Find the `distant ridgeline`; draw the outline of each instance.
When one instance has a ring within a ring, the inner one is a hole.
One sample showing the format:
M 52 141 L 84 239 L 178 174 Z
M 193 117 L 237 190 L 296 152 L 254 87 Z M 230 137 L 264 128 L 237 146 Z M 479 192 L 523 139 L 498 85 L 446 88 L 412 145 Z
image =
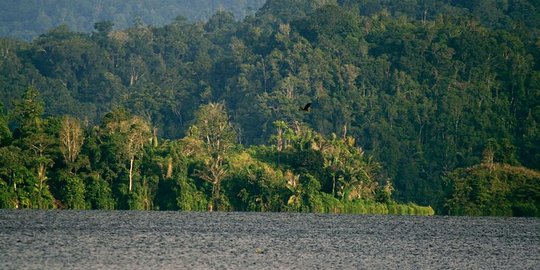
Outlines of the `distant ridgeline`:
M 219 10 L 228 11 L 234 14 L 235 18 L 241 19 L 248 15 L 253 14 L 264 4 L 265 0 L 135 0 L 86 0 L 82 1 L 62 0 L 35 0 L 15 1 L 0 1 L 0 36 L 30 40 L 60 25 L 67 25 L 70 30 L 77 32 L 89 32 L 93 30 L 94 23 L 102 21 L 111 21 L 117 29 L 124 29 L 132 26 L 139 21 L 145 24 L 156 26 L 162 26 L 169 23 L 179 16 L 183 16 L 190 21 L 205 21 Z
M 0 98 L 5 110 L 0 159 L 0 188 L 9 194 L 1 198 L 4 207 L 43 207 L 149 209 L 231 209 L 235 210 L 417 213 L 415 206 L 395 208 L 396 202 L 433 206 L 439 214 L 540 216 L 540 191 L 537 173 L 540 169 L 540 1 L 526 0 L 493 1 L 429 0 L 270 0 L 263 4 L 259 1 L 227 1 L 230 5 L 246 7 L 234 14 L 219 11 L 201 23 L 179 18 L 150 22 L 142 14 L 136 24 L 124 29 L 119 23 L 87 21 L 82 27 L 86 32 L 74 32 L 65 26 L 56 27 L 29 42 L 0 37 Z M 72 9 L 86 14 L 123 14 L 137 6 L 153 15 L 176 14 L 172 7 L 190 2 L 190 12 L 207 3 L 212 11 L 218 9 L 219 1 L 97 1 L 0 1 L 0 28 L 30 16 L 34 24 L 46 17 L 67 20 Z M 64 153 L 61 129 L 70 130 L 72 122 L 79 122 L 82 139 L 78 155 Z M 202 133 L 230 126 L 227 148 L 208 148 L 213 143 Z M 200 112 L 212 108 L 226 112 L 228 124 L 206 127 Z M 53 8 L 63 16 L 49 16 L 47 12 L 18 13 L 3 6 L 22 7 L 36 2 L 35 10 Z M 36 100 L 42 100 L 43 114 L 24 110 L 20 104 L 35 105 Z M 60 3 L 74 8 L 59 9 Z M 251 4 L 255 13 L 246 12 Z M 300 109 L 311 102 L 309 110 Z

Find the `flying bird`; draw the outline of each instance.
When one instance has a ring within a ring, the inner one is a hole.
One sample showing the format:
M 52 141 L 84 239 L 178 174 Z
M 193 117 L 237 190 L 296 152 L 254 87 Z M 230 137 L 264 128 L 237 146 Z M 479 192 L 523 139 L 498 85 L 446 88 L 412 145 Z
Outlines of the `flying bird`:
M 303 108 L 301 106 L 300 110 L 305 111 L 309 111 L 309 109 L 311 105 L 311 103 L 307 103 Z

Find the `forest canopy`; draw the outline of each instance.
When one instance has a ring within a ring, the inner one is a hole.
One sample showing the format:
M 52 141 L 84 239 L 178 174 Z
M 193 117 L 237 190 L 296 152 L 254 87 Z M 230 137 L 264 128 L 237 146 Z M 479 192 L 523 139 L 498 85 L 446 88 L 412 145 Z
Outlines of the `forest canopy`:
M 49 182 L 51 193 L 38 195 L 41 204 L 62 197 L 64 187 L 84 191 L 84 208 L 114 208 L 206 209 L 210 205 L 227 209 L 302 209 L 309 211 L 325 205 L 345 209 L 349 201 L 381 203 L 408 202 L 433 206 L 438 213 L 473 214 L 538 215 L 540 206 L 537 172 L 540 168 L 540 7 L 537 1 L 350 0 L 336 1 L 271 0 L 239 22 L 231 12 L 219 11 L 203 22 L 192 22 L 180 17 L 163 25 L 152 25 L 142 21 L 124 30 L 107 21 L 95 23 L 92 32 L 75 32 L 66 26 L 55 27 L 31 42 L 0 38 L 0 99 L 5 109 L 1 130 L 3 169 L 32 153 L 25 166 L 6 169 L 1 178 L 6 188 L 30 178 L 39 191 Z M 201 133 L 200 111 L 212 104 L 228 117 L 230 148 L 212 150 Z M 59 147 L 60 127 L 76 121 L 84 134 L 79 155 L 74 156 Z M 483 184 L 479 194 L 462 193 L 479 180 L 465 174 L 470 172 L 486 183 L 504 182 L 519 193 L 495 192 Z M 503 211 L 490 211 L 483 206 L 474 210 L 471 203 L 490 195 L 489 205 L 496 205 L 495 198 L 512 200 Z M 36 95 L 42 102 L 34 112 L 22 112 L 20 103 Z M 151 200 L 158 193 L 170 189 L 178 193 L 167 202 Z M 506 170 L 481 170 L 487 158 Z M 327 152 L 320 144 L 328 144 L 341 150 Z M 309 113 L 298 109 L 311 101 Z M 337 162 L 343 153 L 351 164 Z M 174 183 L 166 181 L 170 165 Z M 44 140 L 41 146 L 27 144 Z M 392 195 L 385 198 L 385 186 Z M 237 164 L 253 164 L 244 169 Z

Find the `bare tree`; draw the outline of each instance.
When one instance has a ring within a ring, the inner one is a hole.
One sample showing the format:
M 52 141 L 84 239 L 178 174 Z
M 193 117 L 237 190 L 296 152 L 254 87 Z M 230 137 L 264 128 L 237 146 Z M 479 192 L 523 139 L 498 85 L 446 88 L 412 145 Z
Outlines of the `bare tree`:
M 73 117 L 69 116 L 64 116 L 62 120 L 62 125 L 59 136 L 60 138 L 60 149 L 63 155 L 66 164 L 71 167 L 73 171 L 75 168 L 74 164 L 81 150 L 84 140 L 84 133 L 79 120 Z

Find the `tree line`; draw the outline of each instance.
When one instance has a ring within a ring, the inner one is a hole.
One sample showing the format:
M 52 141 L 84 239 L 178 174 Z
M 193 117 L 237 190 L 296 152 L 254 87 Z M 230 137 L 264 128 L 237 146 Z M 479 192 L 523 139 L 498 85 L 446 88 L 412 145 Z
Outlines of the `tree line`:
M 43 117 L 43 104 L 35 87 L 29 87 L 20 100 L 16 101 L 13 110 L 0 118 L 1 135 L 0 160 L 0 208 L 33 208 L 174 210 L 269 211 L 290 211 L 340 213 L 401 214 L 433 215 L 433 209 L 412 204 L 397 204 L 392 197 L 394 189 L 390 180 L 381 186 L 378 173 L 380 165 L 367 156 L 355 143 L 352 137 L 338 138 L 334 135 L 328 139 L 296 121 L 294 128 L 281 121 L 275 123 L 276 133 L 269 144 L 246 148 L 237 143 L 236 133 L 230 122 L 224 103 L 211 103 L 199 106 L 187 136 L 176 140 L 161 140 L 148 122 L 120 107 L 115 108 L 105 115 L 99 125 L 91 126 L 72 116 L 59 116 Z
M 450 182 L 452 171 L 483 164 L 485 149 L 493 149 L 492 163 L 540 170 L 539 97 L 540 93 L 538 7 L 537 1 L 444 1 L 434 0 L 397 2 L 372 0 L 340 1 L 269 1 L 255 14 L 237 22 L 231 13 L 218 12 L 205 22 L 192 23 L 179 17 L 169 24 L 157 27 L 141 23 L 123 30 L 116 30 L 111 22 L 95 23 L 93 33 L 77 33 L 60 26 L 30 42 L 0 39 L 0 99 L 9 111 L 13 111 L 12 101 L 18 99 L 32 85 L 38 89 L 44 102 L 45 116 L 71 115 L 90 126 L 100 126 L 112 108 L 121 108 L 148 124 L 150 132 L 167 140 L 189 137 L 197 112 L 202 105 L 213 103 L 225 104 L 236 140 L 234 145 L 249 149 L 268 144 L 276 135 L 276 122 L 294 131 L 297 125 L 308 127 L 331 142 L 333 133 L 338 138 L 354 138 L 355 145 L 381 165 L 379 188 L 389 179 L 395 188 L 393 196 L 396 200 L 434 206 L 439 213 L 450 213 L 449 199 L 455 187 Z M 315 176 L 325 193 L 337 196 L 339 190 L 328 180 Z M 312 112 L 305 114 L 297 108 L 312 101 Z M 527 202 L 539 209 L 538 201 Z M 468 193 L 467 200 L 473 201 L 476 197 Z

